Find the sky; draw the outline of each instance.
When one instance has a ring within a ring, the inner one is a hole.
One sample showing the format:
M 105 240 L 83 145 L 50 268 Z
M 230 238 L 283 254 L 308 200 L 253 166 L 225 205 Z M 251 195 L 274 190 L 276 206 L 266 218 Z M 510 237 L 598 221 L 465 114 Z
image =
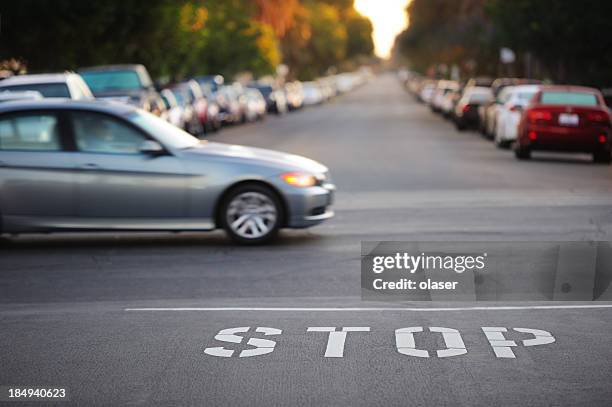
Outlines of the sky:
M 409 0 L 355 0 L 355 7 L 358 12 L 371 20 L 374 30 L 373 36 L 375 47 L 375 52 L 379 57 L 388 58 L 390 54 L 396 35 L 400 33 L 407 25 L 407 18 L 405 10 Z

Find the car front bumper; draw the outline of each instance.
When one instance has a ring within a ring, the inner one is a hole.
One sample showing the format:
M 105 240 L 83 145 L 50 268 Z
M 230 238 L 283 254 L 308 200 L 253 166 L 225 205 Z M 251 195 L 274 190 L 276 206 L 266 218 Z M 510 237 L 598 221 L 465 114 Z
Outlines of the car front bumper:
M 334 201 L 335 187 L 332 183 L 324 183 L 323 185 L 304 188 L 295 188 L 290 193 L 285 192 L 288 213 L 286 227 L 293 228 L 304 228 L 316 225 L 334 216 L 334 211 L 330 208 Z

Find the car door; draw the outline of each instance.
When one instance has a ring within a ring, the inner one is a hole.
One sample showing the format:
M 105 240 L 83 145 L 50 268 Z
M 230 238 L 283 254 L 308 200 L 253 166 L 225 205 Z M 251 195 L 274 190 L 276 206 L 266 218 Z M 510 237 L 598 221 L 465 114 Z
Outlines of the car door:
M 123 118 L 108 114 L 88 111 L 75 111 L 70 114 L 72 125 L 74 141 L 77 151 L 76 157 L 77 175 L 77 215 L 82 218 L 83 226 L 106 228 L 128 229 L 133 228 L 165 228 L 168 223 L 158 222 L 162 219 L 170 220 L 183 218 L 186 212 L 188 176 L 181 162 L 174 156 L 168 153 L 155 155 L 141 152 L 140 148 L 149 136 Z
M 33 227 L 52 228 L 62 226 L 67 219 L 74 216 L 75 183 L 74 164 L 74 154 L 67 150 L 65 116 L 53 111 L 25 111 L 0 114 L 0 215 L 2 215 L 5 231 L 19 231 Z

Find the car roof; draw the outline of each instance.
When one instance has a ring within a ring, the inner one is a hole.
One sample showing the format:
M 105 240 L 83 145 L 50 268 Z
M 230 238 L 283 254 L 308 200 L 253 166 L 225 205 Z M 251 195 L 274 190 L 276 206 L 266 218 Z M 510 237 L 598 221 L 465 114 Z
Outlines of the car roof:
M 549 91 L 574 92 L 587 93 L 592 93 L 598 95 L 602 93 L 597 89 L 589 87 L 570 85 L 544 85 L 539 87 L 542 92 Z
M 79 72 L 102 71 L 128 70 L 135 70 L 133 69 L 139 70 L 144 69 L 144 65 L 140 64 L 116 64 L 114 65 L 105 65 L 86 67 L 77 69 Z
M 540 85 L 518 85 L 514 86 L 510 86 L 506 88 L 508 92 L 516 93 L 517 92 L 536 92 L 542 88 L 542 86 Z
M 0 87 L 6 86 L 31 84 L 44 83 L 63 83 L 67 82 L 68 78 L 77 74 L 71 73 L 47 73 L 43 74 L 36 74 L 20 75 L 12 76 L 0 82 Z
M 474 86 L 467 89 L 466 90 L 466 94 L 491 94 L 492 92 L 490 88 L 489 87 L 479 86 Z
M 93 100 L 91 101 L 64 99 L 65 98 L 47 98 L 38 100 L 28 100 L 10 101 L 0 104 L 0 113 L 5 113 L 36 110 L 84 110 L 121 115 L 125 115 L 137 111 L 135 107 L 117 102 Z

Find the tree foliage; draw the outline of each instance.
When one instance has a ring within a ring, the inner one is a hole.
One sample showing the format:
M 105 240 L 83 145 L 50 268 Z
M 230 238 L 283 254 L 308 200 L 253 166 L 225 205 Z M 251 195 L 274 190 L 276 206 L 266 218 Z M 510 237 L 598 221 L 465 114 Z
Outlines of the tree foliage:
M 410 25 L 396 40 L 396 51 L 407 57 L 414 68 L 424 71 L 436 64 L 457 64 L 465 74 L 503 74 L 510 68 L 513 74 L 526 75 L 532 65 L 539 67 L 537 72 L 558 82 L 568 82 L 601 85 L 611 84 L 612 55 L 609 51 L 612 40 L 608 34 L 612 9 L 612 3 L 606 0 L 563 1 L 551 0 L 413 0 L 407 9 Z M 515 51 L 518 60 L 510 67 L 504 67 L 498 62 L 499 47 L 509 47 Z
M 24 62 L 30 72 L 74 70 L 84 66 L 118 63 L 144 63 L 154 76 L 183 77 L 188 75 L 218 73 L 231 75 L 248 70 L 257 76 L 275 72 L 277 65 L 285 61 L 295 73 L 318 74 L 348 58 L 363 53 L 372 53 L 371 24 L 353 10 L 352 0 L 120 0 L 94 1 L 61 0 L 22 0 L 14 2 L 3 2 L 1 8 L 2 24 L 0 32 L 0 61 L 15 58 Z

